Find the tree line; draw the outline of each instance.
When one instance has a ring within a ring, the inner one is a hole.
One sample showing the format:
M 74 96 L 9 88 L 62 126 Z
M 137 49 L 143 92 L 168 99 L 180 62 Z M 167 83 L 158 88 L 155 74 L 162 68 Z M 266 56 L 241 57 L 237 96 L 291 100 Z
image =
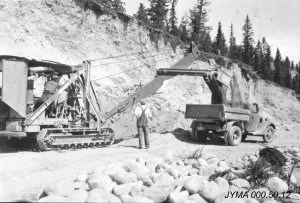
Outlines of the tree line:
M 251 21 L 248 15 L 245 18 L 243 27 L 241 28 L 243 32 L 242 42 L 238 45 L 234 32 L 234 28 L 232 23 L 230 29 L 230 36 L 228 42 L 226 39 L 223 31 L 221 22 L 218 23 L 218 28 L 216 36 L 213 39 L 210 34 L 212 28 L 206 25 L 206 24 L 209 19 L 209 10 L 210 0 L 198 0 L 194 7 L 178 22 L 176 11 L 178 0 L 149 0 L 150 5 L 147 9 L 144 4 L 140 3 L 137 13 L 134 16 L 141 22 L 146 25 L 163 30 L 181 39 L 182 42 L 188 43 L 193 42 L 197 44 L 200 50 L 211 53 L 228 57 L 234 60 L 238 60 L 253 67 L 253 70 L 262 78 L 276 83 L 281 86 L 296 90 L 298 92 L 300 92 L 300 61 L 296 64 L 288 58 L 282 58 L 279 48 L 278 47 L 274 58 L 272 55 L 271 48 L 265 37 L 256 41 L 253 39 L 254 33 Z M 117 12 L 126 13 L 125 4 L 120 0 L 96 0 L 112 8 Z

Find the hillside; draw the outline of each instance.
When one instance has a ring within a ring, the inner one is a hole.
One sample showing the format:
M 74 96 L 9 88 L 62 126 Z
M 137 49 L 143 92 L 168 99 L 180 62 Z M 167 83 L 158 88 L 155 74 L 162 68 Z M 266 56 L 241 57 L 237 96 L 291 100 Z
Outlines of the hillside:
M 184 50 L 177 48 L 175 53 L 172 49 L 170 43 L 161 36 L 156 41 L 149 32 L 132 21 L 125 23 L 106 15 L 97 15 L 90 10 L 83 10 L 83 1 L 77 0 L 67 0 L 57 1 L 53 0 L 39 1 L 16 1 L 5 0 L 1 2 L 0 18 L 4 19 L 0 25 L 2 42 L 0 48 L 0 55 L 14 55 L 37 59 L 44 59 L 69 64 L 79 64 L 83 61 L 122 55 L 127 56 L 94 61 L 92 63 L 92 77 L 103 112 L 107 112 L 115 105 L 134 92 L 139 86 L 148 83 L 155 75 L 155 70 L 159 68 L 166 68 L 170 67 L 182 58 Z M 160 89 L 159 93 L 148 99 L 149 105 L 154 112 L 155 117 L 151 127 L 151 131 L 162 132 L 179 128 L 189 128 L 190 121 L 184 119 L 185 103 L 199 103 L 206 104 L 210 102 L 210 92 L 202 78 L 198 77 L 176 76 Z M 262 114 L 272 120 L 278 125 L 284 124 L 286 126 L 295 121 L 299 122 L 300 105 L 291 91 L 262 80 L 254 80 L 243 74 L 237 64 L 232 64 L 235 75 L 227 96 L 228 100 L 238 99 L 244 102 L 259 103 Z M 135 134 L 135 127 L 131 120 L 132 114 L 132 108 L 120 117 L 116 117 L 107 124 L 114 128 L 118 137 L 126 138 Z M 212 68 L 206 63 L 198 61 L 192 67 L 203 69 Z

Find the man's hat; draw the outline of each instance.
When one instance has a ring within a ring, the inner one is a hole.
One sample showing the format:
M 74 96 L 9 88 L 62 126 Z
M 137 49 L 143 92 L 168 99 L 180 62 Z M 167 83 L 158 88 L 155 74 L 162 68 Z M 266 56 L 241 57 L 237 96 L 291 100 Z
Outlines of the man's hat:
M 53 75 L 52 78 L 54 79 L 58 79 L 60 77 L 57 75 Z
M 146 103 L 145 100 L 141 99 L 143 100 L 140 100 L 140 104 L 143 105 L 147 104 Z

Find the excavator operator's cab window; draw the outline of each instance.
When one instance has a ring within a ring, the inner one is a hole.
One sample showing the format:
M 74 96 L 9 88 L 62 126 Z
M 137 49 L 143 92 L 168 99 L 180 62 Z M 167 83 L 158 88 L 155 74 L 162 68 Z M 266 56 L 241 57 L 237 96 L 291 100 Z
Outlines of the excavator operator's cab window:
M 259 112 L 259 108 L 257 103 L 253 103 L 252 108 L 252 112 L 254 113 L 258 113 Z

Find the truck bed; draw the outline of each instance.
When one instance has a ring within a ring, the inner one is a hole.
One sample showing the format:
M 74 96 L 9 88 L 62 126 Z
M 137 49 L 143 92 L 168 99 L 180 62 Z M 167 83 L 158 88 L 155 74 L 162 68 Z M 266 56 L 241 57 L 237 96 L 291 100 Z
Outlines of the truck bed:
M 249 121 L 250 117 L 250 110 L 238 108 L 234 108 L 228 107 L 222 104 L 204 105 L 186 104 L 185 118 L 194 119 L 196 119 L 200 121 L 215 122 L 213 121 L 229 120 L 227 121 L 234 120 L 245 121 Z

